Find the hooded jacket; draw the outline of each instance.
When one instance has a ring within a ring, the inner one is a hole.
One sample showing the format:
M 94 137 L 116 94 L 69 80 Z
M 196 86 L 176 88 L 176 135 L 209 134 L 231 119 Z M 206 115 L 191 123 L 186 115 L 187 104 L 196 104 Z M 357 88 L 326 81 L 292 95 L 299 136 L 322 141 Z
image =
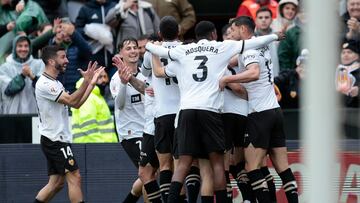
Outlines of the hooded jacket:
M 290 3 L 294 4 L 297 8 L 298 6 L 298 0 L 281 0 L 277 9 L 277 12 L 278 14 L 275 20 L 272 22 L 271 27 L 273 31 L 273 32 L 277 32 L 281 31 L 284 26 L 287 25 L 287 30 L 292 27 L 294 26 L 294 21 L 296 14 L 295 15 L 293 20 L 289 20 L 283 17 L 282 12 L 281 14 L 281 9 L 283 8 L 285 4 Z
M 19 77 L 22 71 L 23 65 L 28 64 L 30 68 L 35 76 L 40 76 L 43 71 L 45 66 L 42 60 L 38 59 L 34 59 L 31 55 L 31 43 L 29 39 L 25 36 L 17 36 L 13 41 L 13 47 L 12 54 L 7 57 L 5 63 L 0 66 L 0 83 L 1 97 L 2 109 L 3 109 L 1 113 L 6 114 L 32 114 L 37 113 L 37 109 L 35 97 L 35 92 L 33 82 L 30 78 L 26 77 L 24 78 L 25 84 L 24 88 L 19 92 L 15 95 L 9 96 L 5 94 L 5 90 L 10 83 L 15 77 Z M 21 38 L 25 38 L 29 42 L 30 46 L 29 55 L 25 60 L 21 60 L 16 53 L 16 44 Z

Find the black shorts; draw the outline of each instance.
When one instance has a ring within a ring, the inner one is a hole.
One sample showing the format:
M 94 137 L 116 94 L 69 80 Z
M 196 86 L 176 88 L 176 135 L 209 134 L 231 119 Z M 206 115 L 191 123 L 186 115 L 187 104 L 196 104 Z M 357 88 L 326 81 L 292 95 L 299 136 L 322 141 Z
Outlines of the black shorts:
M 177 134 L 178 128 L 176 128 L 174 133 L 173 142 L 172 154 L 174 159 L 177 159 L 175 160 L 179 159 L 178 148 Z
M 133 139 L 123 140 L 122 140 L 121 144 L 125 151 L 128 155 L 131 160 L 136 167 L 137 168 L 139 167 L 140 155 L 140 151 L 142 143 L 142 138 L 131 138 Z
M 260 112 L 255 112 L 248 115 L 247 128 L 247 136 L 245 136 L 245 146 L 247 146 L 251 143 L 256 148 L 262 148 L 267 149 L 279 147 L 286 147 L 286 139 L 283 127 L 283 117 L 282 112 L 280 108 L 276 108 L 274 109 L 267 110 Z
M 225 113 L 221 115 L 223 119 L 224 128 L 226 143 L 226 150 L 229 150 L 234 147 L 244 147 L 244 136 L 245 134 L 247 117 L 242 115 L 230 113 Z
M 185 109 L 187 110 L 181 110 L 179 116 L 177 136 L 178 148 L 178 155 L 191 155 L 196 158 L 202 158 L 212 152 L 224 153 L 225 149 L 225 137 L 223 128 L 223 124 L 221 114 L 205 110 Z
M 144 133 L 143 136 L 143 138 L 141 146 L 140 158 L 139 165 L 143 167 L 144 167 L 149 163 L 150 163 L 152 167 L 156 169 L 159 168 L 159 161 L 157 155 L 155 151 L 154 142 L 154 137 L 155 136 Z
M 47 159 L 48 175 L 65 175 L 66 172 L 70 171 L 74 171 L 78 169 L 80 169 L 79 168 L 75 159 L 73 153 L 71 149 L 71 144 L 58 141 L 53 142 L 45 136 L 41 136 L 41 148 Z
M 172 114 L 168 115 L 165 115 L 154 119 L 155 129 L 155 138 L 154 136 L 155 149 L 160 153 L 172 153 L 173 145 L 174 133 L 175 129 L 174 124 L 176 114 Z

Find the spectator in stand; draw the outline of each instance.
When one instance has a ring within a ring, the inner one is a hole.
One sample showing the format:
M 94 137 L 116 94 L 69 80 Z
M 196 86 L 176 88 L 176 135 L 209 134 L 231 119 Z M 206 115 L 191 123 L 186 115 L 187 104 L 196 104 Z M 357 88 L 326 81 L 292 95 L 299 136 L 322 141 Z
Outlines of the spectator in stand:
M 44 23 L 49 22 L 44 12 L 40 6 L 35 2 L 31 0 L 1 0 L 2 5 L 0 9 L 0 22 L 4 20 L 4 23 L 0 23 L 1 24 L 6 24 L 12 21 L 15 21 L 15 27 L 12 31 L 30 33 L 36 29 L 40 25 Z M 15 32 L 8 32 L 0 38 L 0 64 L 4 62 L 7 54 L 11 52 L 11 44 L 15 36 Z M 8 9 L 3 10 L 4 5 Z M 14 8 L 15 4 L 17 6 Z
M 92 50 L 92 56 L 91 60 L 97 61 L 101 66 L 105 66 L 107 73 L 111 76 L 116 70 L 112 65 L 111 61 L 114 49 L 113 37 L 110 26 L 106 25 L 105 17 L 108 13 L 111 8 L 115 7 L 115 3 L 109 0 L 91 0 L 84 5 L 80 10 L 75 23 L 76 27 L 86 40 L 91 44 Z
M 7 33 L 9 31 L 13 30 L 15 27 L 16 13 L 14 8 L 11 4 L 11 0 L 1 0 L 0 3 L 0 37 Z
M 68 17 L 68 13 L 66 5 L 66 0 L 32 0 L 38 3 L 41 6 L 50 22 L 51 22 L 57 18 Z
M 115 128 L 114 121 L 110 112 L 110 110 L 103 96 L 105 89 L 109 82 L 109 78 L 106 71 L 102 71 L 99 76 L 97 80 L 96 85 L 85 102 L 79 109 L 71 108 L 72 114 L 72 125 L 73 143 L 114 143 L 119 141 L 115 132 Z M 76 83 L 78 89 L 84 81 L 83 77 Z
M 256 13 L 256 19 L 255 21 L 256 25 L 255 32 L 255 36 L 261 36 L 270 34 L 275 33 L 273 29 L 269 26 L 272 24 L 272 13 L 270 9 L 266 7 L 261 7 Z M 271 57 L 273 65 L 273 73 L 276 77 L 279 73 L 279 61 L 277 52 L 278 42 L 273 42 L 269 44 Z
M 341 63 L 337 69 L 337 90 L 344 95 L 343 99 L 346 107 L 352 107 L 359 108 L 359 97 L 360 75 L 360 43 L 357 41 L 351 40 L 346 42 L 342 45 L 341 58 Z
M 343 22 L 343 37 L 347 39 L 348 40 L 353 40 L 360 41 L 360 0 L 347 0 L 347 13 L 346 13 L 342 16 Z
M 137 66 L 141 67 L 141 65 L 143 62 L 143 58 L 146 51 L 145 46 L 148 41 L 149 35 L 143 35 L 138 38 L 137 39 L 139 54 L 139 62 L 138 60 L 139 65 Z
M 244 0 L 239 7 L 237 13 L 236 17 L 246 15 L 244 16 L 249 16 L 253 18 L 254 21 L 256 18 L 256 14 L 257 10 L 264 6 L 269 8 L 272 12 L 272 17 L 274 20 L 277 16 L 277 11 L 278 5 L 277 1 L 273 0 Z
M 296 16 L 297 13 L 298 3 L 299 5 L 298 0 L 282 0 L 279 2 L 278 13 L 278 14 L 276 18 L 271 25 L 271 29 L 272 28 L 274 32 L 285 31 L 289 28 L 293 27 L 294 25 L 294 20 Z
M 146 0 L 152 4 L 155 10 L 159 17 L 160 18 L 164 17 L 165 16 L 171 16 L 175 17 L 176 20 L 179 25 L 179 36 L 181 39 L 185 35 L 187 31 L 193 27 L 196 22 L 196 17 L 194 9 L 192 5 L 186 0 Z
M 299 55 L 300 55 L 301 51 L 301 39 L 303 35 L 304 25 L 306 22 L 306 15 L 304 11 L 302 6 L 299 6 L 299 9 L 296 17 L 294 21 L 294 27 L 290 28 L 286 33 L 286 39 L 280 42 L 279 44 L 278 51 L 278 55 L 280 67 L 280 71 L 287 69 L 295 69 L 296 67 L 296 60 Z
M 115 24 L 119 24 L 117 29 L 116 44 L 117 45 L 125 39 L 130 38 L 139 38 L 141 35 L 157 33 L 159 30 L 159 24 L 160 20 L 156 13 L 151 4 L 145 1 L 141 0 L 120 0 L 118 4 L 112 9 L 111 9 L 106 17 L 106 22 L 112 24 L 115 20 Z
M 300 106 L 299 101 L 300 103 L 301 86 L 301 82 L 304 78 L 306 70 L 306 63 L 308 59 L 308 51 L 305 49 L 303 49 L 300 56 L 298 58 L 297 56 L 296 64 L 296 68 L 294 69 L 288 69 L 282 70 L 278 76 L 274 78 L 274 83 L 276 84 L 279 89 L 281 93 L 281 98 L 279 102 L 281 108 L 286 109 L 299 108 Z
M 37 108 L 34 94 L 35 92 L 34 88 L 38 78 L 42 73 L 45 66 L 42 60 L 33 58 L 31 54 L 31 43 L 27 36 L 19 35 L 13 40 L 13 49 L 12 54 L 7 57 L 6 62 L 0 66 L 0 78 L 1 102 L 3 106 L 3 114 L 33 114 L 37 113 Z
M 83 68 L 87 67 L 87 64 L 91 55 L 91 48 L 86 41 L 81 35 L 80 33 L 76 31 L 74 25 L 68 22 L 64 23 L 60 23 L 62 24 L 56 28 L 56 33 L 54 37 L 50 40 L 49 45 L 58 45 L 65 48 L 69 62 L 66 69 L 65 73 L 58 76 L 58 80 L 64 85 L 65 89 L 71 93 L 75 91 L 76 82 L 79 80 L 81 75 L 77 69 L 79 68 Z

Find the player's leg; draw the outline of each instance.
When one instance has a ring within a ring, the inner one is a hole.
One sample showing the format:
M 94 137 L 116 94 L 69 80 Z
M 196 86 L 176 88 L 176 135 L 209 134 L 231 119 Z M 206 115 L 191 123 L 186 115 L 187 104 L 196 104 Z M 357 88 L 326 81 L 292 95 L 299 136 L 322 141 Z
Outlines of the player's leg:
M 41 136 L 41 148 L 47 160 L 47 164 L 49 179 L 48 184 L 43 188 L 39 192 L 36 197 L 36 202 L 47 202 L 51 200 L 57 192 L 59 192 L 63 187 L 65 179 L 65 172 L 77 170 L 78 168 L 77 162 L 75 160 L 72 153 L 71 146 L 67 143 L 58 142 L 54 142 L 44 136 Z
M 290 203 L 298 203 L 298 197 L 297 186 L 296 181 L 294 175 L 289 167 L 287 154 L 286 141 L 286 137 L 283 128 L 283 116 L 280 108 L 276 108 L 278 109 L 274 109 L 275 114 L 274 119 L 276 122 L 272 131 L 272 138 L 270 142 L 270 150 L 269 154 L 272 162 L 283 183 L 283 187 L 288 201 Z
M 201 202 L 204 203 L 213 203 L 214 201 L 214 187 L 213 176 L 214 176 L 210 163 L 211 162 L 207 159 L 199 159 L 199 163 L 201 178 Z
M 161 203 L 161 198 L 160 189 L 156 179 L 156 174 L 157 170 L 159 167 L 159 162 L 157 157 L 156 154 L 154 146 L 154 136 L 150 135 L 144 133 L 143 137 L 141 153 L 140 154 L 139 172 L 138 174 L 140 179 L 143 183 L 147 194 L 148 201 L 152 202 L 153 203 Z
M 283 187 L 288 201 L 290 203 L 297 203 L 298 201 L 298 197 L 297 186 L 294 174 L 293 173 L 289 167 L 288 162 L 287 151 L 286 147 L 279 147 L 277 148 L 272 148 L 270 151 L 270 156 L 273 164 L 283 183 Z
M 71 203 L 78 203 L 83 202 L 83 196 L 81 186 L 81 178 L 79 169 L 76 170 L 67 172 L 65 177 L 68 185 L 68 192 L 69 198 Z
M 209 111 L 199 110 L 198 113 L 198 120 L 200 120 L 201 127 L 200 134 L 202 143 L 204 147 L 204 151 L 208 154 L 210 163 L 214 174 L 214 191 L 216 198 L 216 202 L 227 202 L 226 182 L 225 175 L 224 162 L 225 140 L 224 127 L 222 118 L 221 114 Z
M 122 146 L 137 169 L 139 167 L 140 155 L 141 144 L 142 138 L 134 138 L 127 140 L 123 140 L 121 143 Z M 139 199 L 142 194 L 142 189 L 143 185 L 141 180 L 138 178 L 133 184 L 131 190 L 123 202 L 126 203 L 135 203 Z
M 48 183 L 40 190 L 36 196 L 36 198 L 35 203 L 49 202 L 55 195 L 57 193 L 63 188 L 65 180 L 65 177 L 62 175 L 51 175 L 50 174 Z
M 197 198 L 200 190 L 201 181 L 200 174 L 199 164 L 197 159 L 195 159 L 192 164 L 189 174 L 187 175 L 185 180 L 188 197 L 188 199 L 187 197 L 188 203 L 195 203 L 197 202 Z
M 177 167 L 174 172 L 171 183 L 167 202 L 169 203 L 178 202 L 180 197 L 180 193 L 186 176 L 189 172 L 193 159 L 194 158 L 190 155 L 179 155 L 179 159 L 178 162 Z
M 160 165 L 160 181 L 161 195 L 165 203 L 167 201 L 167 197 L 169 192 L 171 180 L 173 173 L 173 158 L 171 153 L 173 144 L 174 134 L 174 130 L 175 132 L 174 126 L 175 114 L 170 114 L 172 115 L 167 115 L 156 118 L 154 122 L 155 126 L 155 135 L 154 139 L 155 143 L 155 147 L 159 161 Z
M 269 169 L 267 165 L 267 156 L 266 156 L 263 161 L 260 169 L 263 175 L 264 176 L 267 183 L 269 189 L 270 199 L 272 203 L 276 203 L 277 202 L 276 197 L 276 187 L 274 182 L 274 178 L 270 173 Z
M 185 178 L 188 174 L 193 160 L 193 156 L 197 153 L 199 149 L 198 132 L 198 120 L 196 114 L 196 110 L 181 110 L 179 114 L 178 126 L 176 134 L 177 145 L 179 158 L 178 163 L 173 175 L 168 198 L 168 203 L 178 202 L 179 198 L 179 195 L 184 183 Z

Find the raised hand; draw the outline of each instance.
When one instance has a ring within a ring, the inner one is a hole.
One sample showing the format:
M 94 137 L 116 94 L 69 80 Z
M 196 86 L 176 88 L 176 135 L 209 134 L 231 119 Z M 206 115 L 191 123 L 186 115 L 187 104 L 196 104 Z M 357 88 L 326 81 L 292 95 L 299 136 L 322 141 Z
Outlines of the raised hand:
M 62 21 L 61 18 L 56 18 L 55 20 L 54 18 L 53 25 L 53 33 L 57 33 L 59 28 L 61 29 L 61 25 Z
M 221 78 L 219 82 L 219 87 L 222 92 L 227 84 L 226 79 L 226 77 L 228 76 L 225 76 Z
M 154 95 L 154 89 L 152 87 L 149 87 L 145 88 L 145 93 L 150 96 L 153 97 L 154 97 L 155 93 Z
M 115 55 L 112 59 L 113 63 L 112 63 L 116 68 L 117 66 L 117 68 L 119 72 L 120 74 L 120 72 L 125 66 L 125 65 L 120 56 L 119 55 Z
M 80 69 L 78 69 L 78 70 L 83 77 L 84 77 L 84 81 L 88 82 L 92 81 L 92 79 L 95 73 L 96 69 L 98 63 L 96 61 L 94 62 L 90 61 L 89 63 L 86 71 L 84 71 Z
M 286 36 L 285 32 L 277 32 L 275 33 L 278 37 L 278 41 L 284 40 L 286 37 Z
M 124 67 L 117 72 L 119 72 L 119 76 L 121 80 L 121 81 L 123 84 L 127 84 L 131 79 L 133 75 L 132 74 L 132 73 L 129 67 L 126 66 Z
M 22 69 L 22 75 L 23 75 L 32 79 L 35 77 L 32 72 L 30 66 L 27 64 L 25 64 Z
M 92 85 L 96 85 L 98 79 L 101 73 L 104 71 L 105 67 L 101 66 L 95 70 L 93 77 L 90 83 Z

